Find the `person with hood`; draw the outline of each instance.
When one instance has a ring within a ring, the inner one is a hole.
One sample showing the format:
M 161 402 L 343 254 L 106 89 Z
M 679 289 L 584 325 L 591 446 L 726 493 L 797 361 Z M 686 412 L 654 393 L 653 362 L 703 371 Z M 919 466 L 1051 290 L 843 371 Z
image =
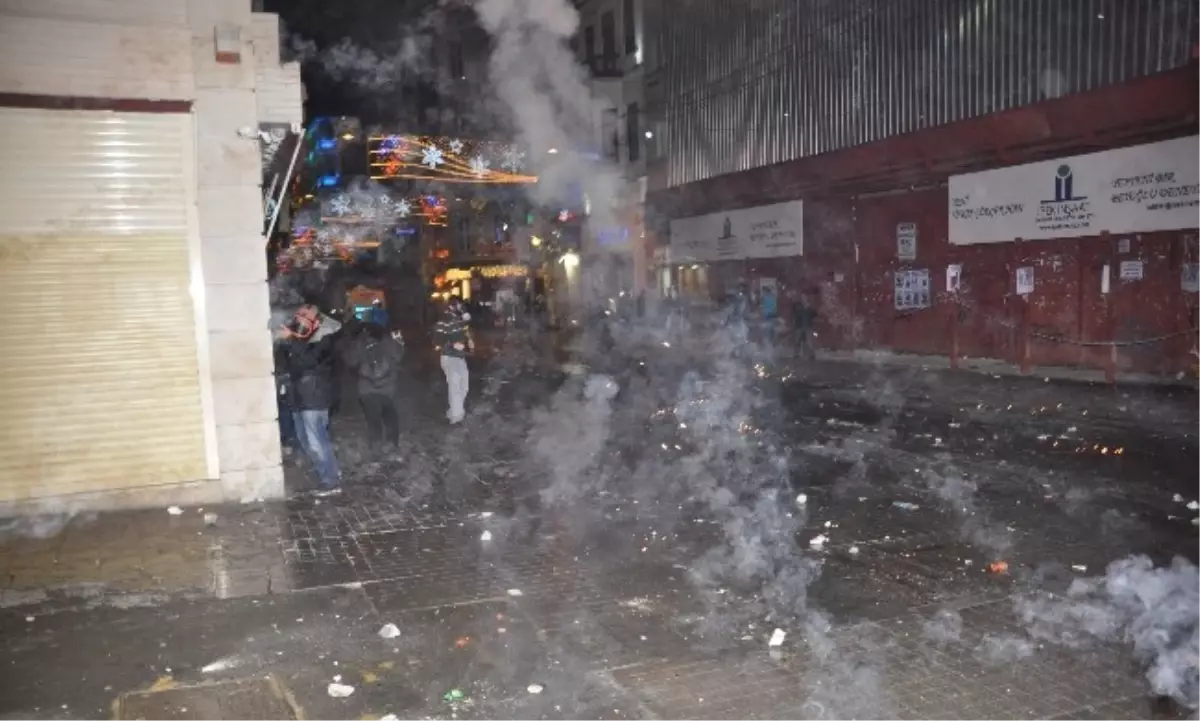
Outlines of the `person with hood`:
M 452 296 L 447 303 L 445 310 L 434 328 L 434 338 L 441 351 L 441 365 L 448 384 L 448 408 L 447 417 L 451 424 L 458 424 L 465 418 L 464 406 L 469 387 L 469 374 L 466 358 L 475 349 L 469 328 L 470 314 L 466 312 L 462 300 L 456 296 Z
M 404 350 L 399 330 L 389 335 L 381 324 L 367 323 L 349 351 L 348 364 L 356 371 L 358 396 L 366 418 L 369 444 L 373 450 L 387 452 L 399 441 L 399 420 L 396 407 L 397 381 Z
M 289 377 L 291 382 L 291 405 L 297 438 L 319 476 L 319 491 L 334 492 L 340 490 L 341 474 L 334 452 L 329 423 L 330 410 L 334 400 L 336 379 L 334 375 L 335 337 L 341 326 L 338 322 L 323 314 L 314 305 L 305 305 L 300 308 L 289 323 L 280 330 L 280 336 L 288 342 L 285 350 Z

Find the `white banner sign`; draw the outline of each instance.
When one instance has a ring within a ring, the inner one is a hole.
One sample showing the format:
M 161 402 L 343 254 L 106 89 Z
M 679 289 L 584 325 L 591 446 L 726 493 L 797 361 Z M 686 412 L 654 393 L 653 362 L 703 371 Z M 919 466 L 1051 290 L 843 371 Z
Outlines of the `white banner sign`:
M 671 237 L 672 259 L 675 263 L 792 256 L 802 255 L 803 217 L 801 200 L 784 203 L 671 220 Z
M 1200 146 L 1197 135 L 1185 138 L 951 177 L 949 181 L 949 239 L 952 244 L 962 245 L 1094 235 L 1106 230 L 1114 234 L 1196 228 L 1200 199 L 1200 167 L 1197 162 Z
M 917 226 L 914 222 L 898 223 L 896 230 L 897 246 L 897 256 L 899 260 L 915 260 L 917 252 Z

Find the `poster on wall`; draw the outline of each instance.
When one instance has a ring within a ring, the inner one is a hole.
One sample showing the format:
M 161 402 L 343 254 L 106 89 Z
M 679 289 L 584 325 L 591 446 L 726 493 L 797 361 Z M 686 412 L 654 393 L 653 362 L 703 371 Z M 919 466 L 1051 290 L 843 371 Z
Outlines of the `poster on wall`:
M 1181 280 L 1181 288 L 1184 292 L 1193 293 L 1200 292 L 1200 264 L 1194 263 L 1186 263 L 1182 265 Z
M 955 293 L 959 291 L 961 283 L 962 269 L 962 264 L 949 264 L 946 269 L 946 288 L 947 292 Z
M 915 260 L 917 252 L 917 227 L 916 223 L 905 222 L 907 223 L 899 223 L 896 228 L 897 250 L 897 256 L 899 260 Z
M 949 237 L 952 244 L 963 245 L 1085 236 L 1107 231 L 1114 234 L 1195 228 L 1200 201 L 1200 168 L 1195 161 L 1200 149 L 1197 135 L 1184 138 L 956 176 L 949 179 Z
M 793 256 L 802 255 L 803 222 L 802 200 L 671 220 L 671 245 L 678 262 L 700 262 Z
M 1016 280 L 1016 293 L 1019 295 L 1028 295 L 1034 292 L 1034 269 L 1032 266 L 1018 267 L 1015 274 Z
M 918 270 L 901 270 L 895 272 L 894 289 L 894 306 L 896 310 L 913 310 L 931 307 L 931 299 L 930 274 L 928 269 L 920 269 Z
M 1144 269 L 1143 262 L 1139 260 L 1133 260 L 1131 261 L 1121 261 L 1119 268 L 1119 272 L 1121 280 L 1126 281 L 1141 280 L 1143 277 Z

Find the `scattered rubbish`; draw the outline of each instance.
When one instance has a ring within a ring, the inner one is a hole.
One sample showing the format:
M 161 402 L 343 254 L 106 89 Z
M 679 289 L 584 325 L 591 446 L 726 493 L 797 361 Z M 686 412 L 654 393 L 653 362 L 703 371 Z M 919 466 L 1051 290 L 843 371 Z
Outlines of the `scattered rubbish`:
M 480 539 L 483 541 L 488 541 L 492 540 L 492 533 L 486 530 L 481 534 Z
M 371 671 L 363 671 L 359 673 L 365 686 L 377 683 L 379 679 L 379 675 Z
M 848 549 L 848 552 L 852 555 L 857 555 L 860 551 L 860 550 L 855 544 Z
M 1187 508 L 1190 510 L 1200 510 L 1200 502 L 1194 500 L 1187 503 Z
M 33 623 L 35 619 L 35 617 L 31 615 L 29 615 L 25 617 L 26 622 L 29 623 Z
M 398 637 L 401 633 L 398 627 L 392 623 L 387 623 L 378 632 L 379 637 L 385 639 L 392 639 Z
M 1083 573 L 1087 573 L 1087 566 L 1082 564 L 1072 564 L 1072 569 L 1078 572 Z
M 327 692 L 330 697 L 337 698 L 344 698 L 348 697 L 354 693 L 355 689 L 353 686 L 346 685 L 335 682 L 328 684 Z
M 469 645 L 471 640 L 469 636 L 465 636 L 455 639 L 455 647 L 460 649 L 465 648 Z
M 507 590 L 507 595 L 511 597 L 518 597 L 523 596 L 523 592 L 519 589 L 512 588 Z
M 1196 526 L 1200 526 L 1200 517 L 1199 517 L 1192 519 L 1192 525 Z
M 340 675 L 335 675 L 333 678 L 333 682 L 337 683 L 341 682 L 342 678 L 343 677 L 339 674 Z M 336 661 L 335 664 L 336 666 Z
M 168 515 L 178 516 L 183 514 L 183 509 L 178 506 L 171 506 L 167 508 Z
M 494 515 L 493 512 L 489 511 L 485 511 L 480 513 L 480 517 L 485 519 L 489 518 Z
M 1181 494 L 1177 493 L 1172 496 L 1173 502 L 1180 503 L 1185 503 L 1185 498 Z
M 809 546 L 815 549 L 821 549 L 828 540 L 828 536 L 821 534 L 809 540 Z
M 774 648 L 782 646 L 786 637 L 786 632 L 781 629 L 776 628 L 773 632 L 768 642 L 768 646 Z
M 217 522 L 219 517 L 217 513 L 213 512 L 205 513 L 203 519 L 206 526 L 215 526 Z
M 541 694 L 544 690 L 544 685 L 536 683 L 531 683 L 527 688 L 527 692 L 534 695 Z
M 913 511 L 919 509 L 920 505 L 909 502 L 903 501 L 895 501 L 891 504 L 897 508 L 908 511 Z
M 214 673 L 224 671 L 236 667 L 238 663 L 236 658 L 230 657 L 217 660 L 201 668 L 201 673 Z
M 974 562 L 973 559 L 965 559 L 964 561 L 964 565 L 968 566 L 972 566 Z
M 455 688 L 448 691 L 443 695 L 443 700 L 448 703 L 463 700 L 465 697 L 465 693 L 459 689 Z
M 399 721 L 398 716 L 392 712 L 381 717 L 378 721 Z
M 1009 567 L 1006 561 L 996 561 L 989 564 L 988 568 L 990 572 L 997 574 L 1004 574 L 1008 572 Z
M 796 505 L 803 506 L 807 504 L 808 499 L 806 494 L 800 493 L 796 498 Z

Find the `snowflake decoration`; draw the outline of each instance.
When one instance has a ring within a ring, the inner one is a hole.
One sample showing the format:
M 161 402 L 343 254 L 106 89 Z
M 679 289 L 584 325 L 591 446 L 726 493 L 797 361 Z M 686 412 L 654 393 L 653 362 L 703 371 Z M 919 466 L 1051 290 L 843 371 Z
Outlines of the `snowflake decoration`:
M 344 195 L 339 195 L 330 201 L 330 210 L 333 215 L 342 216 L 349 214 L 351 209 L 350 199 Z
M 431 169 L 435 169 L 440 165 L 445 163 L 443 152 L 435 146 L 426 146 L 423 150 L 422 164 L 427 166 Z
M 406 199 L 400 199 L 395 205 L 395 211 L 398 216 L 402 218 L 407 218 L 411 213 L 412 208 L 410 202 Z
M 511 172 L 515 172 L 520 171 L 525 153 L 510 145 L 504 152 L 503 157 L 502 166 Z
M 465 146 L 462 141 L 458 139 L 454 139 L 449 142 L 449 147 L 452 153 L 456 154 L 460 154 Z
M 470 164 L 471 171 L 478 176 L 482 176 L 489 172 L 489 161 L 480 155 L 477 155 L 471 159 Z
M 381 196 L 378 200 L 378 206 L 381 214 L 385 215 L 393 211 L 393 203 L 391 198 L 387 196 Z

